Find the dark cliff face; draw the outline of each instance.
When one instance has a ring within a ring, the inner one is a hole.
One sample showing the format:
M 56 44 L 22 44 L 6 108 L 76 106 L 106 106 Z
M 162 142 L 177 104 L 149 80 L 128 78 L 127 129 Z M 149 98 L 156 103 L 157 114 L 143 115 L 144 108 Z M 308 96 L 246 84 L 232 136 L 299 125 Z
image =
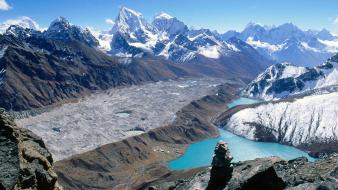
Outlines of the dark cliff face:
M 39 189 L 54 190 L 61 189 L 57 182 L 57 176 L 53 169 L 53 160 L 43 141 L 29 130 L 17 127 L 13 120 L 1 110 L 0 117 L 0 150 L 1 148 L 0 157 L 0 189 Z
M 70 24 L 68 20 L 63 17 L 59 17 L 51 23 L 49 27 L 46 31 L 41 34 L 44 38 L 51 39 L 63 41 L 78 41 L 83 43 L 91 47 L 97 47 L 99 46 L 99 42 L 91 33 L 88 29 L 83 29 L 77 26 Z

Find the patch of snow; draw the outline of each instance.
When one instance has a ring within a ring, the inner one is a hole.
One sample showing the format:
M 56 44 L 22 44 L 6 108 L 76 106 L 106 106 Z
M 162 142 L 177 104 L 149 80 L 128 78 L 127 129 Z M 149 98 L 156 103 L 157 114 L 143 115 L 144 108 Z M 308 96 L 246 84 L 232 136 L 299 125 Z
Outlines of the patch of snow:
M 319 38 L 319 42 L 325 45 L 326 46 L 326 50 L 329 52 L 333 53 L 337 53 L 338 51 L 338 42 L 337 38 L 336 40 L 329 41 L 331 40 L 320 40 Z
M 172 42 L 170 42 L 166 44 L 164 49 L 159 53 L 159 56 L 162 56 L 166 58 L 167 60 L 169 57 L 169 50 L 172 44 Z
M 219 51 L 219 47 L 217 46 L 210 46 L 208 47 L 199 47 L 198 49 L 198 53 L 206 57 L 214 59 L 218 59 L 221 55 Z
M 226 46 L 233 51 L 238 52 L 240 52 L 240 48 L 239 50 L 234 44 L 226 43 Z
M 289 63 L 282 63 L 286 66 L 282 72 L 282 75 L 279 77 L 280 79 L 292 77 L 294 78 L 298 77 L 302 74 L 303 74 L 308 70 L 304 67 L 300 67 L 288 64 Z
M 281 50 L 285 45 L 286 44 L 281 44 L 277 45 L 271 44 L 267 42 L 263 42 L 259 40 L 256 41 L 252 38 L 254 37 L 248 37 L 246 41 L 246 43 L 247 43 L 254 47 L 255 48 L 264 48 L 269 50 L 269 52 L 273 53 L 273 52 Z
M 7 46 L 3 47 L 0 51 L 0 59 L 3 57 L 8 47 L 9 46 Z
M 174 17 L 164 12 L 161 12 L 160 14 L 155 17 L 155 19 L 173 19 Z
M 91 33 L 99 42 L 99 48 L 105 51 L 109 51 L 111 50 L 111 46 L 110 44 L 113 38 L 113 34 L 108 33 L 110 32 L 95 30 L 94 28 L 90 27 L 87 28 Z
M 321 52 L 321 51 L 313 47 L 311 47 L 307 44 L 309 43 L 303 42 L 301 42 L 302 47 L 306 50 L 312 51 L 315 52 Z

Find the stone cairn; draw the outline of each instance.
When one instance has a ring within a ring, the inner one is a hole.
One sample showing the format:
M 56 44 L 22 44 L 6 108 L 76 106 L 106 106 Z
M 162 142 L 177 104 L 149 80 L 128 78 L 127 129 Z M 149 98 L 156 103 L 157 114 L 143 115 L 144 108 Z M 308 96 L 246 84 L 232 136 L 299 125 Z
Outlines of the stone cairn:
M 223 141 L 219 141 L 216 146 L 214 152 L 214 154 L 212 162 L 212 168 L 210 172 L 210 178 L 207 189 L 205 190 L 223 190 L 226 186 L 232 175 L 233 169 L 231 162 L 233 158 L 230 154 L 227 143 Z

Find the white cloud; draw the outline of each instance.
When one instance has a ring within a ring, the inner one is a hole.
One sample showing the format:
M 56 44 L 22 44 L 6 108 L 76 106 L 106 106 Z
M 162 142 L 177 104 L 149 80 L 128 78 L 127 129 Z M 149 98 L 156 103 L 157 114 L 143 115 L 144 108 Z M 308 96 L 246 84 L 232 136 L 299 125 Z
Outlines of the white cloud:
M 112 19 L 108 18 L 106 19 L 105 20 L 105 21 L 107 24 L 114 25 L 115 23 Z
M 334 21 L 334 24 L 338 25 L 338 16 L 337 16 Z
M 5 0 L 0 0 L 0 10 L 8 10 L 12 7 L 10 6 L 9 5 Z

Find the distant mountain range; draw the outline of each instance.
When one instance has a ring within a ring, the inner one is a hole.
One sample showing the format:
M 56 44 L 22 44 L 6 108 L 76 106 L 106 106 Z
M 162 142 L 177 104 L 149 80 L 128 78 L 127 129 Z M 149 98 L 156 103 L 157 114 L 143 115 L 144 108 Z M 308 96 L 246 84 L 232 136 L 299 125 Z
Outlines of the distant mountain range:
M 311 30 L 303 31 L 291 23 L 288 23 L 277 26 L 269 27 L 254 23 L 250 23 L 242 32 L 230 31 L 218 35 L 221 39 L 226 40 L 233 37 L 243 40 L 252 46 L 262 54 L 279 62 L 288 62 L 295 65 L 302 66 L 308 66 L 312 67 L 320 64 L 333 55 L 333 54 L 338 52 L 338 36 L 334 35 L 325 29 L 318 31 Z
M 240 54 L 241 44 L 233 43 L 235 38 L 240 40 L 248 44 L 266 58 L 280 62 L 286 62 L 300 66 L 317 66 L 333 55 L 338 51 L 338 37 L 325 29 L 319 31 L 311 30 L 303 31 L 291 23 L 283 24 L 279 26 L 265 26 L 255 23 L 249 23 L 245 29 L 241 32 L 231 30 L 223 34 L 207 29 L 191 29 L 184 23 L 175 17 L 163 12 L 158 15 L 156 15 L 150 24 L 140 13 L 122 6 L 117 16 L 114 25 L 110 31 L 99 31 L 84 29 L 82 32 L 84 38 L 82 40 L 94 47 L 98 48 L 111 55 L 123 57 L 131 57 L 160 56 L 178 63 L 193 63 L 200 62 L 200 57 L 216 60 L 226 57 L 230 57 L 236 54 Z M 39 29 L 37 23 L 27 17 L 22 17 L 21 20 L 6 22 L 0 25 L 0 32 L 4 33 L 6 28 L 10 27 L 10 23 L 35 30 Z M 49 27 L 49 31 L 65 28 L 73 26 L 65 19 L 60 17 L 59 20 L 54 21 L 54 27 Z M 73 27 L 73 31 L 67 34 L 70 37 L 76 38 L 76 30 L 81 29 L 78 27 Z M 67 36 L 49 36 L 55 38 L 67 38 Z
M 102 42 L 105 40 L 112 40 L 109 42 L 101 43 L 101 47 L 109 43 L 109 48 L 105 47 L 107 52 L 114 55 L 126 57 L 136 56 L 137 57 L 142 57 L 150 55 L 160 56 L 178 63 L 192 63 L 201 62 L 200 57 L 216 60 L 228 57 L 231 57 L 242 54 L 241 50 L 246 51 L 245 54 L 249 52 L 257 55 L 256 51 L 250 50 L 251 47 L 244 43 L 240 43 L 235 40 L 230 40 L 224 41 L 216 36 L 214 33 L 207 29 L 195 30 L 189 30 L 187 26 L 176 18 L 165 13 L 161 13 L 155 17 L 152 23 L 148 23 L 144 18 L 142 14 L 128 8 L 122 7 L 115 21 L 115 24 L 111 31 L 107 32 L 106 34 L 102 34 L 96 37 Z M 114 36 L 111 38 L 106 36 Z

